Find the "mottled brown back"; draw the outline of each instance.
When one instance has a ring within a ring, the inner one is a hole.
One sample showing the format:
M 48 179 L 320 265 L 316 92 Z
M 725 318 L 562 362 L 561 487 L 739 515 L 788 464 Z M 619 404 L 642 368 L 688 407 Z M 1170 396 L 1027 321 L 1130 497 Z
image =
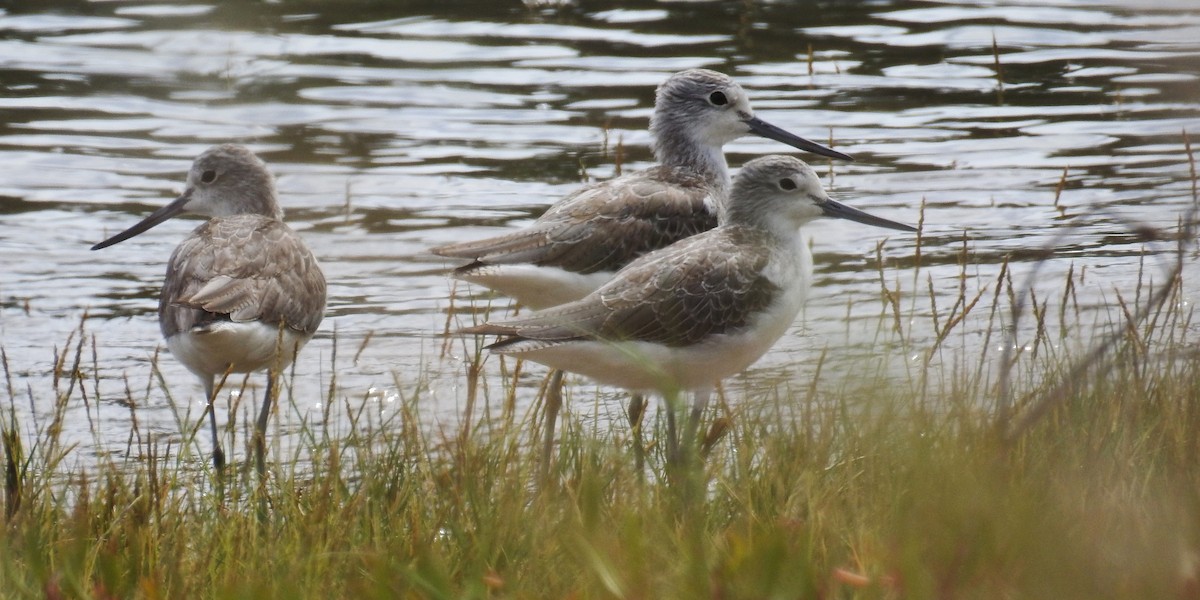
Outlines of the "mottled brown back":
M 644 341 L 676 346 L 695 344 L 708 336 L 734 332 L 748 325 L 753 316 L 765 310 L 776 298 L 780 289 L 765 276 L 764 270 L 769 260 L 769 245 L 756 238 L 769 235 L 750 228 L 730 227 L 697 235 L 632 263 L 607 284 L 585 299 L 540 312 L 528 318 L 470 328 L 466 332 L 517 336 L 492 346 L 499 351 L 509 344 L 525 340 L 562 341 L 585 339 Z
M 489 239 L 440 247 L 432 250 L 435 254 L 477 260 L 459 270 L 469 270 L 479 264 L 515 264 L 522 263 L 558 267 L 571 272 L 587 274 L 602 271 L 615 271 L 642 255 L 717 226 L 717 216 L 704 201 L 711 192 L 723 193 L 703 177 L 686 170 L 659 166 L 626 177 L 585 187 L 553 207 L 528 228 L 519 232 Z
M 257 215 L 243 214 L 213 219 L 195 229 L 174 251 L 169 262 L 159 307 L 160 327 L 165 338 L 220 319 L 241 322 L 259 321 L 273 325 L 284 324 L 291 329 L 311 335 L 315 332 L 323 318 L 326 301 L 326 282 L 315 257 L 296 233 L 281 221 Z

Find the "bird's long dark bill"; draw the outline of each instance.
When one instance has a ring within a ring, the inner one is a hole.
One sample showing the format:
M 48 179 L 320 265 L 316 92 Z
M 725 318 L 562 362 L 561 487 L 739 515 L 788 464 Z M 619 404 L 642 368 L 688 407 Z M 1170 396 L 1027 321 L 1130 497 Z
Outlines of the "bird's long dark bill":
M 854 161 L 851 156 L 834 150 L 820 144 L 805 139 L 760 119 L 756 116 L 743 121 L 748 125 L 751 132 L 759 136 L 780 142 L 804 151 L 845 161 Z
M 825 216 L 843 219 L 874 226 L 915 233 L 917 229 L 908 225 L 886 219 L 869 214 L 833 200 L 826 200 L 821 206 Z
M 153 212 L 143 220 L 124 231 L 92 246 L 90 250 L 99 250 L 119 243 L 142 233 L 171 218 L 183 212 L 184 206 L 190 199 L 190 194 L 185 193 L 175 200 Z

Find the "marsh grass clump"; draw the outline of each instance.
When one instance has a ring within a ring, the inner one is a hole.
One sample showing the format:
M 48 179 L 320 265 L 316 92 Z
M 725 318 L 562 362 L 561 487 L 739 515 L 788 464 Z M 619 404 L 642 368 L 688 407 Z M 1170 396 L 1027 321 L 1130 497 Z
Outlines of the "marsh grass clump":
M 145 438 L 125 456 L 84 467 L 65 459 L 78 449 L 56 444 L 54 419 L 30 434 L 13 409 L 3 411 L 5 521 L 0 546 L 0 586 L 5 597 L 93 598 L 244 597 L 480 598 L 485 597 L 857 597 L 868 598 L 983 597 L 1130 598 L 1193 597 L 1200 551 L 1199 380 L 1186 303 L 1169 304 L 1157 320 L 1123 336 L 1108 363 L 1075 383 L 1070 395 L 1013 440 L 1000 434 L 985 407 L 947 396 L 967 388 L 965 381 L 883 386 L 884 376 L 841 379 L 825 371 L 796 391 L 783 381 L 733 406 L 715 427 L 724 429 L 689 481 L 669 475 L 662 445 L 649 442 L 645 472 L 638 471 L 629 446 L 630 430 L 617 425 L 603 432 L 576 422 L 563 429 L 551 478 L 541 484 L 540 448 L 528 431 L 532 418 L 480 419 L 461 431 L 432 431 L 423 424 L 418 393 L 402 397 L 395 419 L 339 435 L 317 427 L 296 437 L 302 447 L 290 453 L 276 447 L 265 487 L 245 468 L 220 498 L 201 452 Z M 1035 398 L 1054 387 L 1077 355 L 1064 349 L 1010 375 L 1015 398 Z M 87 379 L 86 341 L 69 343 L 56 402 L 77 402 Z M 647 414 L 647 440 L 661 439 L 662 421 Z M 994 390 L 995 378 L 974 379 L 974 369 L 961 369 L 962 377 Z

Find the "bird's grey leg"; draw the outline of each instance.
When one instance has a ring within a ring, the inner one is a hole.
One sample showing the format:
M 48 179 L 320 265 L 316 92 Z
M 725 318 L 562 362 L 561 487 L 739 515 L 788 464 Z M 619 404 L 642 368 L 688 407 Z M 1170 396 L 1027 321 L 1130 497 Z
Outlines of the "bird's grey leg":
M 642 440 L 642 425 L 646 408 L 646 399 L 644 395 L 634 393 L 631 397 L 628 406 L 628 410 L 627 414 L 633 436 L 635 462 L 638 472 L 639 478 L 641 477 L 644 469 L 644 448 Z
M 267 386 L 261 409 L 255 424 L 254 447 L 257 471 L 261 479 L 265 474 L 265 438 L 267 426 L 275 391 L 277 375 L 274 371 L 269 370 L 267 376 Z
M 631 427 L 637 428 L 641 426 L 646 406 L 646 401 L 645 396 L 638 394 L 632 394 L 628 404 L 627 416 Z
M 695 396 L 688 422 L 683 443 L 690 448 L 697 445 L 697 441 L 696 437 L 698 432 L 699 426 L 713 391 L 710 387 L 695 391 Z
M 542 482 L 547 481 L 549 475 L 556 423 L 562 404 L 563 370 L 554 369 L 551 374 L 546 390 L 545 401 L 545 428 L 542 451 Z
M 219 477 L 222 475 L 225 462 L 225 457 L 219 439 L 219 433 L 215 415 L 215 394 L 213 378 L 211 375 L 203 379 L 207 402 L 207 410 L 209 414 L 213 443 L 213 465 Z
M 668 395 L 664 395 L 664 402 L 666 406 L 667 428 L 667 460 L 669 464 L 677 464 L 680 458 L 679 453 L 679 439 L 677 434 L 675 410 L 677 402 Z

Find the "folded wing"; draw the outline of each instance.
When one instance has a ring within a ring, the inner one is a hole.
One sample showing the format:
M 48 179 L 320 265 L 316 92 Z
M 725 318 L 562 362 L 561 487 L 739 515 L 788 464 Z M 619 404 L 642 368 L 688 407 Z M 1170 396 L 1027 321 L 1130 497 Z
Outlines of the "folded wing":
M 166 337 L 215 321 L 228 320 L 239 322 L 258 321 L 274 325 L 283 324 L 292 329 L 309 334 L 315 332 L 323 317 L 326 295 L 326 282 L 314 256 L 297 234 L 282 222 L 255 215 L 237 215 L 211 220 L 199 227 L 175 249 L 168 265 L 167 282 L 160 299 L 160 325 Z M 323 310 L 312 310 L 317 305 Z

